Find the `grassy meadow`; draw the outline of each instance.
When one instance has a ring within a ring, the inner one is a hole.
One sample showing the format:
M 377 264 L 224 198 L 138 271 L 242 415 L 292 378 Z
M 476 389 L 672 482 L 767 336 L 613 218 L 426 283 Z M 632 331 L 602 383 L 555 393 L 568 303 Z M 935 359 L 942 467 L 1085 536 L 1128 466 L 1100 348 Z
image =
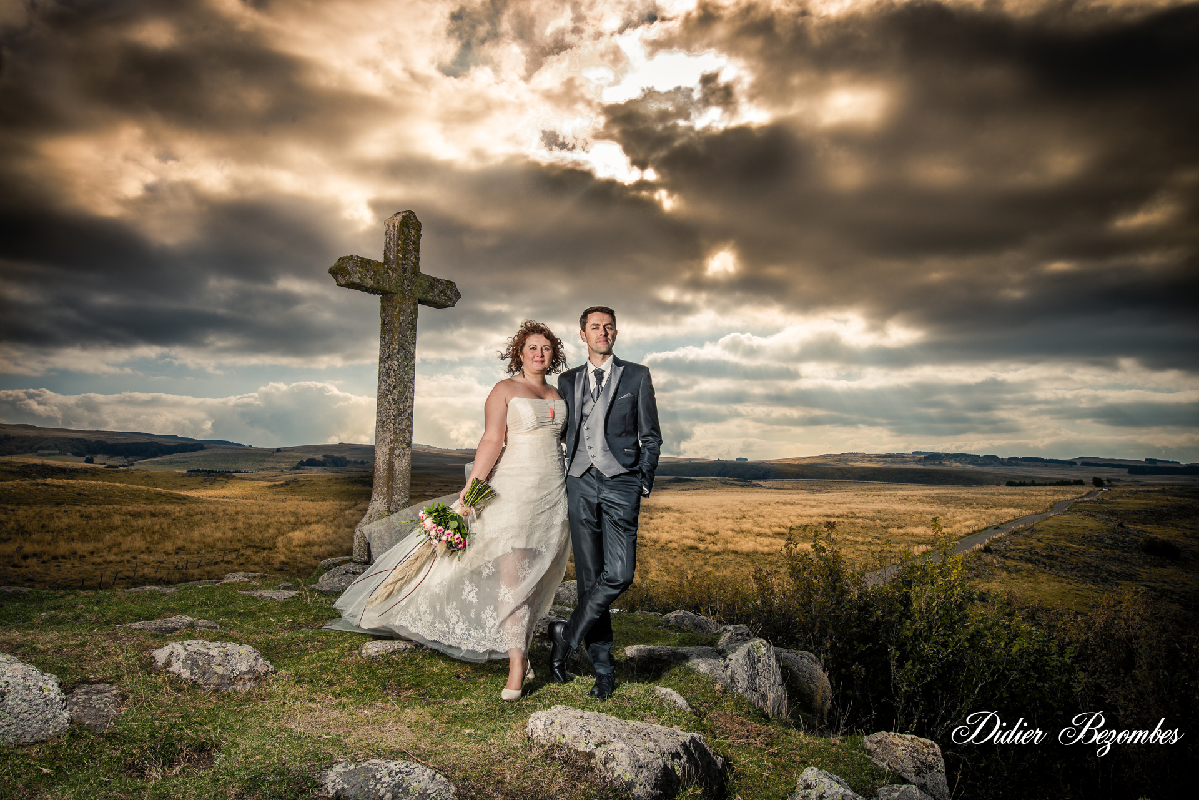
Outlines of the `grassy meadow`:
M 326 474 L 257 480 L 225 476 L 199 476 L 125 469 L 75 468 L 47 464 L 0 461 L 0 583 L 44 588 L 97 586 L 99 581 L 119 587 L 219 578 L 231 571 L 257 571 L 302 577 L 310 574 L 321 559 L 349 554 L 353 529 L 364 513 L 372 490 L 370 473 Z M 415 503 L 455 490 L 459 485 L 442 476 L 415 474 L 412 488 Z
M 44 587 L 128 586 L 219 578 L 231 571 L 257 571 L 303 578 L 324 558 L 349 554 L 354 527 L 363 514 L 370 496 L 370 472 L 289 476 L 186 475 L 175 472 L 0 461 L 0 583 Z M 639 581 L 648 582 L 690 571 L 714 571 L 743 578 L 778 555 L 790 528 L 835 522 L 839 543 L 852 560 L 863 562 L 883 541 L 920 551 L 932 543 L 931 519 L 938 516 L 946 532 L 956 538 L 995 523 L 1044 510 L 1060 499 L 1082 495 L 1082 487 L 923 486 L 805 481 L 769 481 L 741 486 L 719 479 L 665 480 L 643 504 L 639 537 Z M 457 490 L 461 481 L 446 472 L 413 474 L 412 497 L 416 503 Z
M 971 571 L 978 587 L 993 592 L 1009 592 L 1059 608 L 1083 613 L 1114 592 L 1125 589 L 1144 589 L 1179 610 L 1199 611 L 1199 488 L 1185 485 L 1166 485 L 1152 488 L 1120 488 L 1103 493 L 1096 501 L 1076 504 L 1066 512 L 989 542 L 972 556 Z
M 920 552 L 932 545 L 936 537 L 929 523 L 938 516 L 945 533 L 956 539 L 995 524 L 1046 510 L 1059 500 L 1081 496 L 1090 487 L 921 486 L 897 484 L 803 481 L 766 481 L 746 486 L 730 485 L 726 480 L 665 480 L 642 505 L 639 535 L 639 574 L 648 580 L 676 576 L 681 572 L 710 569 L 718 573 L 747 577 L 755 566 L 767 566 L 781 550 L 790 529 L 835 522 L 837 542 L 851 562 L 862 563 L 887 539 L 896 547 Z
M 247 584 L 185 587 L 170 595 L 113 591 L 38 591 L 0 595 L 0 649 L 59 677 L 67 691 L 82 683 L 106 682 L 117 686 L 124 696 L 123 711 L 112 730 L 98 735 L 77 725 L 46 743 L 0 749 L 0 796 L 32 800 L 68 800 L 100 798 L 240 798 L 244 800 L 311 797 L 315 773 L 339 761 L 390 758 L 416 761 L 442 772 L 457 785 L 462 800 L 618 800 L 628 793 L 599 780 L 586 759 L 565 750 L 532 746 L 522 734 L 531 713 L 559 704 L 700 732 L 731 765 L 727 797 L 748 800 L 785 797 L 804 768 L 812 764 L 843 776 L 864 796 L 897 779 L 868 762 L 860 736 L 832 736 L 807 729 L 798 710 L 791 720 L 771 720 L 708 678 L 681 666 L 662 673 L 635 674 L 621 661 L 618 692 L 605 704 L 588 697 L 589 680 L 557 685 L 536 677 L 519 703 L 504 703 L 498 695 L 507 673 L 506 661 L 469 665 L 426 650 L 369 660 L 357 653 L 366 636 L 320 629 L 334 615 L 331 598 L 303 593 L 285 602 L 264 601 L 238 594 Z M 276 668 L 276 675 L 248 693 L 211 694 L 152 668 L 151 651 L 172 641 L 196 638 L 237 642 L 257 648 Z M 696 645 L 714 641 L 645 615 L 619 614 L 614 622 L 620 647 L 637 644 Z M 176 614 L 214 620 L 222 629 L 164 635 L 119 628 L 120 624 Z M 673 688 L 687 698 L 695 713 L 681 711 L 652 693 L 656 684 Z M 537 672 L 547 675 L 548 651 L 538 646 L 531 655 Z M 698 800 L 698 790 L 680 796 Z

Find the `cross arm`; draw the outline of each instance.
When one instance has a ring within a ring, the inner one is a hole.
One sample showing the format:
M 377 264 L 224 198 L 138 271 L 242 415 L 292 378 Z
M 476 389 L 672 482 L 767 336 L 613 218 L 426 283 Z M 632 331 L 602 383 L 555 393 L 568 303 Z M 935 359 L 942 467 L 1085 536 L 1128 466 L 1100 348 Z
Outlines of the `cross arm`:
M 439 309 L 453 307 L 462 296 L 453 281 L 429 276 L 422 273 L 417 275 L 417 299 L 420 304 Z
M 394 294 L 402 292 L 402 281 L 399 275 L 389 274 L 383 262 L 377 261 L 359 256 L 353 255 L 340 257 L 329 270 L 329 274 L 334 278 L 338 286 L 376 294 Z

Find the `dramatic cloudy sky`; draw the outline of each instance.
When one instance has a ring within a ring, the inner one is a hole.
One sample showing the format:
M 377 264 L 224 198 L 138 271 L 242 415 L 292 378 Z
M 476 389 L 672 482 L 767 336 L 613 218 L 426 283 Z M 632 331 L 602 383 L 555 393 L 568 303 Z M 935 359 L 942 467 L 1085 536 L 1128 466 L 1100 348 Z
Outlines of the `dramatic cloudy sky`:
M 583 306 L 608 303 L 619 310 L 618 354 L 652 367 L 670 455 L 764 458 L 848 451 L 960 450 L 1011 455 L 1199 458 L 1199 2 L 989 0 L 944 2 L 593 0 L 0 0 L 0 421 L 147 431 L 275 445 L 372 440 L 378 327 L 377 298 L 336 287 L 326 270 L 342 254 L 381 257 L 383 219 L 406 208 L 420 215 L 423 271 L 456 281 L 464 298 L 454 310 L 421 310 L 415 439 L 440 446 L 473 446 L 481 430 L 481 401 L 501 372 L 495 353 L 522 318 L 541 319 L 570 340 L 572 365 L 583 358 L 574 329 Z

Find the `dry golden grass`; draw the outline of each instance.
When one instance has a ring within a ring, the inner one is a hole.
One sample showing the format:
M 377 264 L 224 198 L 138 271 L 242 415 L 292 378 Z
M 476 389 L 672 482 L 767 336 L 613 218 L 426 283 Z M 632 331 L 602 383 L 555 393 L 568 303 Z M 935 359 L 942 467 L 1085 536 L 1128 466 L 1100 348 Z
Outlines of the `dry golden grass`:
M 48 587 L 103 583 L 121 586 L 219 578 L 231 571 L 258 571 L 308 577 L 321 559 L 350 553 L 353 529 L 365 511 L 370 493 L 370 474 L 308 476 L 273 482 L 103 470 L 55 471 L 68 477 L 31 477 L 9 470 L 0 481 L 0 583 Z M 413 487 L 417 502 L 450 491 L 440 480 L 417 477 Z
M 782 548 L 789 528 L 836 522 L 836 540 L 851 560 L 863 563 L 887 538 L 896 546 L 921 551 L 932 544 L 931 518 L 939 517 L 944 531 L 956 539 L 996 523 L 1047 510 L 1056 501 L 1085 494 L 1086 487 L 978 487 L 924 486 L 802 481 L 763 481 L 760 488 L 699 481 L 693 483 L 667 484 L 642 503 L 639 537 L 639 575 L 648 580 L 674 578 L 688 570 L 709 569 L 744 578 L 756 565 L 765 565 Z

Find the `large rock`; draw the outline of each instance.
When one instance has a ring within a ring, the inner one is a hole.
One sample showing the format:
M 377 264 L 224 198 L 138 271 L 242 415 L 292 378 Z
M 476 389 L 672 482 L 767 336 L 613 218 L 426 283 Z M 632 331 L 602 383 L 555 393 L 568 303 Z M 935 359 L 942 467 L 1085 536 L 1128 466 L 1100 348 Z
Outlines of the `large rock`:
M 832 688 L 827 674 L 823 669 L 818 658 L 813 653 L 775 648 L 775 656 L 781 668 L 790 675 L 798 687 L 798 697 L 794 698 L 808 711 L 823 721 L 831 708 L 832 696 Z
M 685 610 L 677 610 L 663 616 L 661 620 L 693 632 L 708 635 L 719 633 L 722 627 L 720 623 L 707 617 L 695 614 Z
M 704 647 L 631 646 L 625 648 L 625 658 L 634 665 L 660 663 L 684 663 L 692 669 L 710 676 L 720 684 L 744 696 L 751 704 L 773 717 L 786 717 L 788 713 L 788 697 L 782 674 L 770 643 L 762 639 L 743 640 L 739 635 L 732 638 L 733 646 L 728 649 Z
M 653 690 L 655 695 L 685 712 L 691 713 L 692 709 L 687 701 L 680 693 L 673 689 L 667 687 L 655 686 Z
M 80 724 L 97 733 L 106 732 L 120 712 L 121 699 L 120 694 L 114 686 L 107 684 L 86 684 L 78 686 L 66 698 L 66 706 L 72 721 Z
M 422 646 L 415 642 L 406 640 L 375 640 L 364 643 L 360 648 L 360 655 L 364 658 L 376 658 L 396 653 L 419 649 Z
M 321 575 L 317 583 L 309 587 L 314 590 L 326 594 L 339 595 L 363 574 L 367 571 L 369 565 L 354 563 L 348 563 L 335 567 Z
M 43 672 L 9 655 L 0 653 L 0 744 L 26 744 L 45 740 L 69 728 L 71 718 L 66 706 L 66 700 L 55 675 Z
M 772 645 L 764 639 L 752 639 L 738 645 L 728 653 L 724 661 L 728 685 L 769 716 L 776 718 L 788 717 L 789 710 L 788 695 Z
M 721 627 L 719 631 L 720 635 L 716 646 L 721 649 L 730 650 L 742 643 L 749 641 L 755 638 L 748 626 L 744 625 L 729 625 Z
M 228 642 L 212 642 L 200 640 L 187 640 L 173 643 L 152 652 L 156 667 L 172 672 L 207 689 L 218 691 L 246 691 L 274 672 L 274 667 L 262 657 L 258 651 L 251 647 Z
M 939 745 L 935 742 L 912 735 L 887 732 L 878 732 L 865 737 L 864 744 L 869 758 L 877 765 L 906 779 L 937 800 L 948 800 L 949 796 L 944 760 Z
M 627 787 L 635 800 L 664 800 L 675 797 L 683 789 L 696 785 L 709 797 L 718 795 L 723 783 L 725 762 L 708 748 L 701 735 L 662 726 L 627 720 L 559 705 L 530 715 L 526 730 L 531 740 L 544 745 L 558 744 L 593 755 L 595 767 L 600 774 Z
M 910 784 L 894 784 L 880 787 L 878 791 L 878 800 L 933 800 L 930 796 L 914 785 Z
M 353 561 L 352 556 L 341 556 L 324 559 L 319 564 L 319 566 L 323 571 L 339 565 Z
M 457 500 L 457 492 L 407 507 L 388 516 L 363 526 L 361 531 L 369 545 L 370 557 L 372 562 L 400 541 L 409 535 L 415 527 L 419 512 L 435 503 L 441 503 L 448 506 Z
M 376 759 L 358 763 L 340 763 L 317 775 L 316 779 L 320 787 L 318 795 L 339 800 L 451 800 L 456 797 L 456 789 L 444 776 L 422 765 L 405 761 L 388 761 Z
M 218 624 L 212 621 L 195 619 L 185 615 L 178 615 L 158 620 L 150 620 L 131 623 L 120 626 L 122 627 L 162 634 L 171 634 L 188 629 L 209 629 L 214 630 L 219 628 Z
M 557 604 L 574 607 L 578 602 L 577 580 L 564 581 L 555 591 L 554 603 Z
M 812 767 L 807 767 L 801 774 L 797 782 L 796 790 L 789 796 L 788 800 L 864 800 L 861 796 L 855 793 L 846 781 L 831 773 Z

